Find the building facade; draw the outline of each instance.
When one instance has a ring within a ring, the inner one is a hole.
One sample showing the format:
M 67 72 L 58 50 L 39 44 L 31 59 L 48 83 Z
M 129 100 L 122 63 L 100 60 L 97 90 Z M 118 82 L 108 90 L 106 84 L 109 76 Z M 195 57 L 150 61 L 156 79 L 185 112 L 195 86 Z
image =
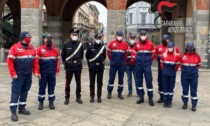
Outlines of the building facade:
M 158 18 L 158 13 L 149 13 L 149 10 L 151 6 L 151 4 L 144 2 L 137 2 L 128 7 L 126 11 L 126 39 L 128 40 L 130 34 L 133 33 L 137 35 L 138 37 L 139 33 L 140 32 L 138 31 L 143 29 L 147 31 L 150 39 L 156 44 L 157 43 L 158 45 L 160 38 L 160 29 L 156 27 L 155 28 L 154 21 L 157 16 Z M 161 21 L 159 17 L 156 21 L 157 26 L 160 27 L 160 25 Z

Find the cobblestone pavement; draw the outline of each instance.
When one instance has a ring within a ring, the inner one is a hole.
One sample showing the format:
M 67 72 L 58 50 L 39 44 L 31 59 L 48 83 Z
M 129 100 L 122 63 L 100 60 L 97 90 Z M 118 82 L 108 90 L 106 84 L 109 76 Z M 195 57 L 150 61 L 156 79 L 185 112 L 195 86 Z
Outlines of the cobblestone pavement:
M 38 105 L 37 97 L 38 87 L 38 79 L 33 76 L 33 83 L 30 91 L 29 92 L 26 108 L 32 112 L 30 116 L 19 115 L 19 122 L 10 122 L 9 100 L 10 101 L 11 80 L 6 66 L 0 66 L 0 126 L 18 125 L 27 126 L 47 126 L 45 125 L 57 126 L 119 126 L 123 125 L 128 126 L 210 126 L 210 85 L 210 72 L 202 71 L 200 73 L 198 93 L 198 97 L 199 99 L 196 113 L 191 111 L 191 102 L 188 106 L 188 110 L 181 110 L 182 104 L 181 98 L 182 92 L 180 81 L 180 70 L 177 74 L 175 93 L 172 108 L 163 108 L 163 105 L 157 103 L 159 96 L 157 92 L 157 71 L 155 68 L 153 72 L 154 98 L 155 104 L 154 108 L 149 106 L 147 96 L 145 98 L 145 103 L 138 105 L 135 103 L 138 98 L 136 95 L 136 92 L 133 92 L 133 96 L 128 98 L 126 95 L 128 94 L 126 79 L 126 75 L 124 79 L 124 90 L 123 94 L 125 98 L 124 100 L 119 100 L 117 97 L 117 78 L 115 81 L 115 86 L 113 92 L 113 98 L 110 100 L 106 99 L 107 91 L 106 89 L 108 80 L 108 69 L 105 70 L 103 90 L 102 103 L 89 103 L 89 78 L 88 69 L 84 68 L 82 72 L 82 99 L 84 104 L 80 105 L 76 103 L 75 99 L 75 81 L 72 82 L 71 87 L 72 94 L 71 92 L 70 104 L 66 106 L 63 104 L 64 100 L 64 85 L 65 79 L 64 70 L 62 69 L 60 74 L 57 78 L 56 91 L 55 90 L 56 98 L 55 102 L 56 110 L 49 110 L 48 106 L 48 102 L 49 101 L 45 100 L 45 108 L 41 111 L 37 109 Z

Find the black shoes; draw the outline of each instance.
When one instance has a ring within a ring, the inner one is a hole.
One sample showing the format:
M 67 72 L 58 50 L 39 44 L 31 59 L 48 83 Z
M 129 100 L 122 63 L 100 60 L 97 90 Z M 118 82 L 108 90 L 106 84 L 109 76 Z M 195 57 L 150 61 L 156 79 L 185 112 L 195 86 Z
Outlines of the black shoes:
M 11 121 L 15 122 L 19 120 L 18 119 L 16 112 L 12 112 L 11 115 Z
M 121 95 L 123 94 L 118 94 L 118 98 L 122 100 L 125 98 Z
M 142 97 L 140 97 L 139 100 L 136 101 L 136 104 L 139 104 L 144 103 L 144 98 Z
M 160 99 L 156 102 L 159 103 L 163 103 L 163 98 L 161 96 Z
M 98 97 L 97 101 L 99 102 L 97 103 L 101 103 L 102 102 L 101 97 Z
M 43 110 L 43 103 L 39 103 L 38 110 Z
M 172 107 L 172 103 L 168 103 L 168 108 L 171 108 Z
M 23 110 L 19 110 L 18 113 L 18 114 L 29 115 L 30 115 L 30 111 L 29 111 L 24 108 Z
M 132 95 L 132 93 L 128 93 L 127 97 L 131 97 Z
M 107 99 L 111 99 L 112 97 L 110 93 L 108 93 L 107 98 Z
M 154 106 L 154 104 L 153 99 L 149 99 L 149 104 L 150 106 Z
M 52 102 L 49 103 L 49 107 L 51 110 L 55 109 L 54 103 Z
M 83 102 L 80 98 L 76 98 L 76 102 L 78 102 L 80 104 L 84 103 Z
M 94 103 L 94 98 L 91 98 L 90 101 L 90 103 Z
M 168 107 L 168 104 L 166 103 L 164 103 L 163 107 L 166 108 Z
M 69 103 L 69 99 L 67 97 L 64 102 L 64 105 L 68 105 Z
M 187 104 L 184 104 L 182 107 L 182 109 L 187 109 Z
M 196 111 L 196 107 L 194 105 L 191 110 L 195 112 Z

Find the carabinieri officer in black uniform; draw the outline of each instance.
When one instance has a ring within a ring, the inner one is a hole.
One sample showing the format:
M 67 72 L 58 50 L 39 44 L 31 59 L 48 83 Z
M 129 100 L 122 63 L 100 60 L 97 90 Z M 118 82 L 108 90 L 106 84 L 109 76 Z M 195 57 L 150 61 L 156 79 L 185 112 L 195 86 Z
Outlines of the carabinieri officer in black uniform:
M 67 105 L 69 104 L 70 92 L 70 85 L 73 75 L 73 73 L 75 78 L 76 84 L 76 101 L 80 104 L 82 104 L 83 103 L 81 99 L 81 75 L 82 67 L 83 51 L 84 51 L 82 43 L 81 44 L 78 40 L 79 30 L 75 28 L 74 28 L 69 32 L 71 32 L 70 36 L 71 40 L 65 43 L 62 49 L 61 55 L 63 63 L 64 63 L 66 72 L 66 76 L 65 91 L 65 100 L 64 104 Z
M 90 102 L 92 103 L 94 102 L 95 92 L 95 79 L 97 75 L 97 94 L 98 100 L 97 98 L 98 103 L 102 103 L 101 96 L 103 81 L 104 66 L 104 62 L 106 57 L 106 49 L 104 45 L 101 40 L 102 38 L 101 34 L 95 34 L 95 37 L 94 44 L 90 46 L 87 48 L 86 57 L 88 64 L 89 68 L 90 86 Z

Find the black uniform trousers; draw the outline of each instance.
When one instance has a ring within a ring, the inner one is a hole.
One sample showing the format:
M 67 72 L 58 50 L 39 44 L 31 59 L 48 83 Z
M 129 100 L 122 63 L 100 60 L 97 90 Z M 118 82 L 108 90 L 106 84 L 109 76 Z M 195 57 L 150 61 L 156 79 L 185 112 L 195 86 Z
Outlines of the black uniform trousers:
M 65 92 L 65 98 L 68 99 L 70 98 L 70 85 L 73 75 L 74 75 L 76 83 L 76 97 L 79 98 L 81 97 L 81 74 L 82 70 L 76 70 L 72 71 L 66 70 L 66 77 Z
M 103 82 L 103 78 L 104 68 L 95 69 L 95 70 L 92 68 L 93 69 L 89 68 L 89 73 L 90 83 L 90 87 L 89 85 L 90 89 L 90 97 L 93 98 L 94 98 L 95 94 L 95 85 L 96 75 L 97 77 L 97 96 L 100 97 L 101 97 L 102 91 Z

